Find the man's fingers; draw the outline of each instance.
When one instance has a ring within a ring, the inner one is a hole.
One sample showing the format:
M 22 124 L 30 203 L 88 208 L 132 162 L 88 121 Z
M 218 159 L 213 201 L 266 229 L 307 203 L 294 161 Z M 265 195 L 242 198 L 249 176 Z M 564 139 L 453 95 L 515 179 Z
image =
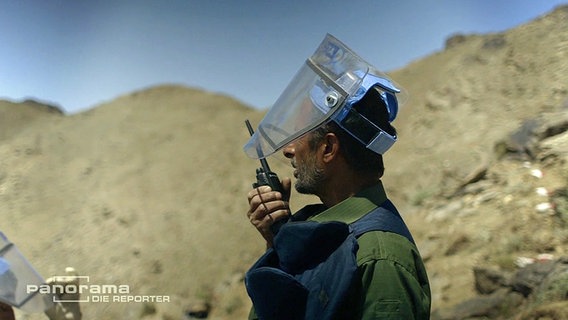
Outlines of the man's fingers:
M 258 194 L 263 194 L 271 192 L 273 190 L 269 187 L 271 186 L 260 186 L 260 187 L 250 190 L 247 196 L 249 201 L 250 202 L 254 197 L 260 195 Z
M 276 221 L 282 219 L 288 218 L 290 215 L 290 213 L 287 202 L 281 201 L 274 201 L 265 203 L 258 206 L 256 210 L 248 213 L 249 219 L 252 224 L 258 229 L 262 232 L 267 232 L 272 224 Z
M 279 192 L 271 191 L 270 187 L 267 187 L 269 191 L 268 192 L 264 191 L 264 187 L 260 187 L 252 190 L 249 194 L 249 204 L 251 208 L 251 212 L 256 207 L 263 203 L 267 203 L 275 201 L 283 201 L 283 195 Z
M 285 201 L 289 201 L 291 192 L 291 188 L 292 182 L 290 178 L 286 177 L 284 178 L 283 178 L 281 182 L 283 187 L 283 192 L 282 196 Z

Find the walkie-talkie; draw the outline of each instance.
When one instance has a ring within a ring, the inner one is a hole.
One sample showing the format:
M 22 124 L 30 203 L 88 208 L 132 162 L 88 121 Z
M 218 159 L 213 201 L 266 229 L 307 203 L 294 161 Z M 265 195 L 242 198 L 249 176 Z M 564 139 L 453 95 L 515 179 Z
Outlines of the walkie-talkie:
M 259 159 L 262 167 L 256 169 L 256 177 L 257 181 L 251 185 L 255 188 L 266 185 L 270 186 L 273 191 L 277 191 L 283 194 L 284 190 L 279 178 L 276 173 L 272 172 L 270 168 L 266 159 L 261 156 L 259 151 Z M 279 219 L 272 224 L 271 229 L 274 235 L 277 233 L 282 225 L 287 222 L 288 219 Z M 248 119 L 244 121 L 251 136 L 254 134 L 254 131 Z

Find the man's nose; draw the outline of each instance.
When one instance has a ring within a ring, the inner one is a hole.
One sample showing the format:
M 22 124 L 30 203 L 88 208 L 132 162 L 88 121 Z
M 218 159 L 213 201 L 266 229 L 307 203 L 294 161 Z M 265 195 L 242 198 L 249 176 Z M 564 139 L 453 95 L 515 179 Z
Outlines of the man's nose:
M 289 144 L 283 148 L 283 154 L 285 157 L 290 159 L 294 157 L 295 153 L 295 150 L 292 144 Z

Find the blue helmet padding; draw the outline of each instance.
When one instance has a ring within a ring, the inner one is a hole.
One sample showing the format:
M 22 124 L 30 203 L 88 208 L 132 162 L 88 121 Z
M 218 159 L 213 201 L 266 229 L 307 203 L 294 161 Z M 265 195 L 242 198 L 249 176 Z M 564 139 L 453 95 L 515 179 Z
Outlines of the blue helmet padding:
M 359 88 L 356 93 L 347 100 L 348 107 L 361 100 L 368 90 L 374 86 L 378 86 L 382 90 L 381 96 L 386 105 L 389 116 L 389 122 L 394 121 L 398 113 L 398 101 L 395 94 L 401 92 L 401 90 L 394 86 L 394 84 L 388 79 L 374 75 L 374 74 L 369 73 L 365 75 Z
M 397 137 L 388 133 L 359 113 L 350 105 L 345 107 L 338 116 L 334 117 L 333 120 L 336 123 L 353 137 L 371 150 L 378 154 L 384 154 L 396 142 Z M 357 127 L 349 123 L 354 119 L 357 119 Z
M 390 122 L 394 121 L 398 113 L 398 101 L 396 97 L 393 93 L 386 91 L 382 93 L 383 99 L 387 107 L 387 109 L 389 116 L 389 122 Z

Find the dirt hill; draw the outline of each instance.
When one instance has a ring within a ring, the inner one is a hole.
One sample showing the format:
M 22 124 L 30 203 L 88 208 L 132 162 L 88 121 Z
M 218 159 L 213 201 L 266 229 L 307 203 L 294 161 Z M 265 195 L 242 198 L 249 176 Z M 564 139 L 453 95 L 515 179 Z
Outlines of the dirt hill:
M 241 149 L 248 136 L 243 121 L 248 118 L 256 125 L 263 114 L 228 97 L 173 85 L 165 85 L 129 94 L 77 115 L 62 115 L 57 109 L 29 101 L 20 103 L 0 102 L 0 208 L 3 230 L 45 277 L 61 274 L 66 266 L 73 266 L 94 284 L 129 285 L 131 295 L 169 296 L 171 303 L 117 303 L 91 302 L 83 304 L 84 319 L 185 319 L 192 306 L 200 302 L 209 313 L 209 319 L 243 319 L 250 305 L 242 285 L 243 273 L 263 250 L 262 242 L 245 217 L 246 199 L 258 163 L 245 157 Z M 562 7 L 529 23 L 499 34 L 450 36 L 445 49 L 390 74 L 410 92 L 411 98 L 395 122 L 401 138 L 386 158 L 385 188 L 408 222 L 426 260 L 432 284 L 434 316 L 440 317 L 453 307 L 477 296 L 473 268 L 483 266 L 515 271 L 518 257 L 534 257 L 543 253 L 559 256 L 567 255 L 568 234 L 562 211 L 557 207 L 541 212 L 537 205 L 551 202 L 551 193 L 562 194 L 568 180 L 566 154 L 562 154 L 562 132 L 539 138 L 535 153 L 527 153 L 517 131 L 529 120 L 550 124 L 551 120 L 536 120 L 551 114 L 561 120 L 568 112 L 568 7 Z M 282 176 L 291 175 L 285 163 L 271 160 L 272 168 Z M 532 305 L 517 309 L 529 320 L 542 304 Z M 294 196 L 293 209 L 314 199 Z M 537 188 L 548 190 L 545 196 L 536 193 Z M 552 311 L 568 307 L 555 304 Z M 499 316 L 506 318 L 511 315 L 504 310 Z
M 47 119 L 56 118 L 59 116 L 63 116 L 63 112 L 58 107 L 43 104 L 32 100 L 26 100 L 21 103 L 16 103 L 0 100 L 0 142 L 14 136 L 21 130 L 36 121 L 50 121 Z

